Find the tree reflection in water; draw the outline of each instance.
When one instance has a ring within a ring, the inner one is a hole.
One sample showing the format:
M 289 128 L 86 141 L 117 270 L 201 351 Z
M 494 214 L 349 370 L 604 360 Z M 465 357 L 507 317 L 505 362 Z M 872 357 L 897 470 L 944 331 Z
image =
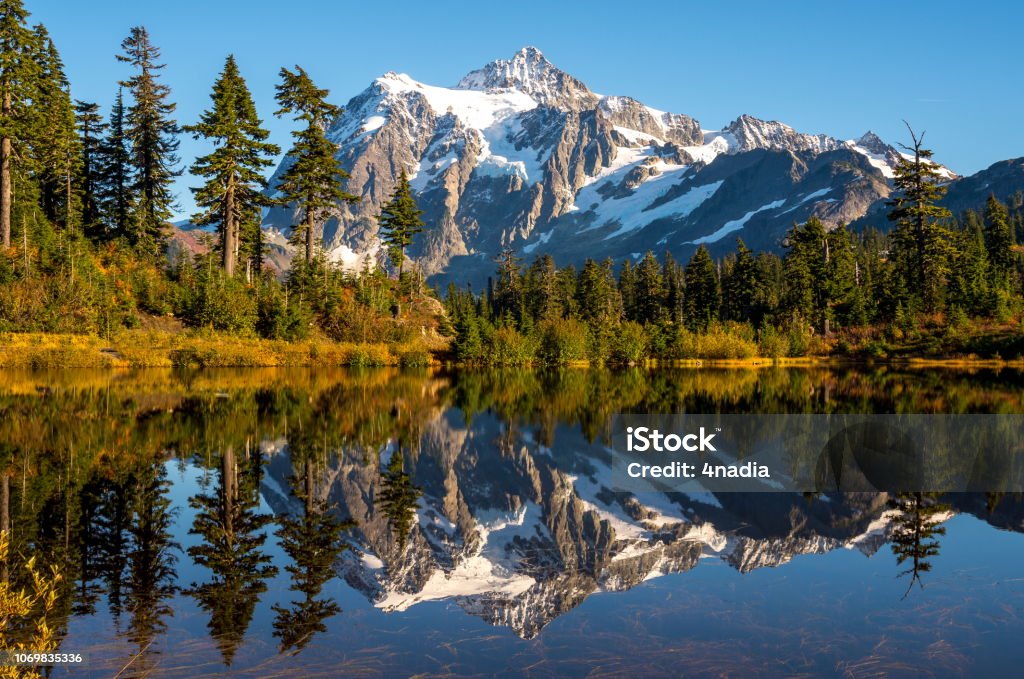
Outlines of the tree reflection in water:
M 281 653 L 296 653 L 302 650 L 316 634 L 326 631 L 325 620 L 340 612 L 340 607 L 332 597 L 321 596 L 324 585 L 336 576 L 334 568 L 338 557 L 349 547 L 343 538 L 343 533 L 355 526 L 354 522 L 339 519 L 335 506 L 325 499 L 329 489 L 323 489 L 318 485 L 319 470 L 313 449 L 301 435 L 296 435 L 291 444 L 292 465 L 301 471 L 289 477 L 292 493 L 302 506 L 299 512 L 281 517 L 277 533 L 283 549 L 292 561 L 285 568 L 291 578 L 290 590 L 299 594 L 299 599 L 287 606 L 275 605 L 274 636 L 279 639 Z
M 188 553 L 196 563 L 210 569 L 212 577 L 209 581 L 192 587 L 189 592 L 210 615 L 208 629 L 220 648 L 225 665 L 230 666 L 252 618 L 261 594 L 267 590 L 266 580 L 275 576 L 279 570 L 270 564 L 270 557 L 262 549 L 267 538 L 265 528 L 272 520 L 271 515 L 259 512 L 259 487 L 262 474 L 262 459 L 258 450 L 253 450 L 247 441 L 240 464 L 233 445 L 228 444 L 220 455 L 216 484 L 212 492 L 201 493 L 189 499 L 189 503 L 197 512 L 190 533 L 201 536 L 203 542 L 188 549 Z
M 951 509 L 950 505 L 940 502 L 938 494 L 917 492 L 896 493 L 889 501 L 889 507 L 895 511 L 890 531 L 890 540 L 891 548 L 897 559 L 897 565 L 907 564 L 907 568 L 899 573 L 899 577 L 910 575 L 910 581 L 904 597 L 908 596 L 916 583 L 923 589 L 922 574 L 930 572 L 932 567 L 932 560 L 939 555 L 940 545 L 938 537 L 946 534 L 946 528 L 938 524 L 948 518 Z

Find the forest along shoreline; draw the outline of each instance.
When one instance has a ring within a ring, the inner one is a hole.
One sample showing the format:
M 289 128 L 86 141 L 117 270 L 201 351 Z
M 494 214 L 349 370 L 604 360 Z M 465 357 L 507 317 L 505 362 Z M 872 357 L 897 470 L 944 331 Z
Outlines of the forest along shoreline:
M 944 205 L 950 177 L 914 130 L 894 166 L 883 224 L 828 223 L 812 214 L 770 249 L 755 252 L 737 237 L 734 251 L 712 253 L 702 241 L 686 262 L 640 249 L 623 260 L 589 258 L 579 266 L 540 253 L 527 264 L 510 241 L 489 254 L 496 268 L 484 286 L 454 265 L 444 273 L 461 282 L 442 291 L 415 255 L 424 241 L 438 237 L 441 225 L 425 218 L 406 166 L 378 190 L 385 200 L 374 220 L 376 251 L 346 265 L 325 250 L 321 232 L 341 207 L 360 200 L 328 131 L 342 111 L 302 67 L 280 68 L 273 115 L 293 121 L 288 161 L 271 186 L 265 174 L 284 147 L 272 143 L 238 64 L 230 54 L 212 84 L 209 106 L 197 119 L 180 125 L 159 49 L 144 26 L 132 27 L 120 46 L 117 96 L 105 120 L 98 103 L 74 100 L 59 51 L 44 26 L 31 24 L 20 0 L 0 7 L 0 39 L 6 47 L 0 82 L 14 98 L 0 118 L 0 252 L 0 367 L 147 367 L 366 366 L 759 365 L 847 360 L 993 366 L 1024 364 L 1024 246 L 1024 189 L 1000 200 L 992 193 L 958 215 Z M 181 163 L 177 151 L 182 133 L 191 135 L 207 152 L 190 163 L 198 212 L 188 220 L 188 242 L 171 220 L 177 210 L 173 188 Z M 273 207 L 290 211 L 289 245 L 272 257 L 261 215 Z

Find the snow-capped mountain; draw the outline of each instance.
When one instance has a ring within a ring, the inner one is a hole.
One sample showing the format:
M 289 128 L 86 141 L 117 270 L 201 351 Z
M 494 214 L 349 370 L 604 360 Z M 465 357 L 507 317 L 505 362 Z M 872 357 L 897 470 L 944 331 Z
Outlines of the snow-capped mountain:
M 496 61 L 466 75 L 453 87 L 434 87 L 400 73 L 387 72 L 349 102 L 327 133 L 339 146 L 338 157 L 351 176 L 346 189 L 362 197 L 359 203 L 339 206 L 323 226 L 323 242 L 332 259 L 356 267 L 367 257 L 379 257 L 376 217 L 404 168 L 410 175 L 429 228 L 410 252 L 427 275 L 456 272 L 462 282 L 489 275 L 494 255 L 509 247 L 530 258 L 548 251 L 565 264 L 590 257 L 635 257 L 650 249 L 686 257 L 701 243 L 720 250 L 731 250 L 738 235 L 755 248 L 777 248 L 787 228 L 813 214 L 831 223 L 855 220 L 890 192 L 890 178 L 900 152 L 871 133 L 850 141 L 797 132 L 785 124 L 742 115 L 720 131 L 705 130 L 689 115 L 659 111 L 629 97 L 600 95 L 547 60 L 539 50 L 527 46 L 510 59 Z M 268 212 L 264 225 L 281 240 L 295 220 L 291 210 L 280 208 Z

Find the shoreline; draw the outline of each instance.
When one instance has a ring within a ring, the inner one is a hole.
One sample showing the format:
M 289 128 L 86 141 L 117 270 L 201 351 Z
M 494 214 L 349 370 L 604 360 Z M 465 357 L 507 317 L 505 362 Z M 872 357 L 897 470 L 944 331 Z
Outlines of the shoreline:
M 238 368 L 413 367 L 441 367 L 479 369 L 544 369 L 540 363 L 515 366 L 480 364 L 466 365 L 441 358 L 448 348 L 439 338 L 404 344 L 381 342 L 349 343 L 320 338 L 298 341 L 273 340 L 241 337 L 201 331 L 177 333 L 131 330 L 122 332 L 109 340 L 87 335 L 36 333 L 0 333 L 0 369 L 46 369 Z M 630 365 L 608 365 L 612 368 L 719 368 L 730 369 L 811 368 L 853 366 L 883 366 L 926 369 L 1024 369 L 1024 358 L 1008 359 L 955 356 L 939 357 L 917 356 L 893 356 L 882 358 L 842 355 L 830 356 L 666 359 L 649 359 Z M 572 362 L 563 367 L 580 368 L 601 367 L 584 360 Z

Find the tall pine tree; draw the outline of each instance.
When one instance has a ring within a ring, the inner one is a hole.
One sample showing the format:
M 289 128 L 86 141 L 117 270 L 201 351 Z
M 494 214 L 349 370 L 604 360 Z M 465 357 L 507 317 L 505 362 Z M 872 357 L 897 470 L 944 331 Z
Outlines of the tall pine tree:
M 104 230 L 101 222 L 100 201 L 102 178 L 102 156 L 103 136 L 107 127 L 100 114 L 98 104 L 76 100 L 75 108 L 81 153 L 81 194 L 82 212 L 81 221 L 85 234 L 92 238 L 96 239 L 102 236 Z
M 723 283 L 723 315 L 730 320 L 740 321 L 755 320 L 751 318 L 754 303 L 755 289 L 757 285 L 757 272 L 756 263 L 751 250 L 746 246 L 743 240 L 738 238 L 736 257 L 728 277 Z
M 125 133 L 131 145 L 135 201 L 132 207 L 133 217 L 128 240 L 143 253 L 155 256 L 161 252 L 167 235 L 168 221 L 172 215 L 175 202 L 172 192 L 173 180 L 181 171 L 177 169 L 178 127 L 172 116 L 177 106 L 169 100 L 170 88 L 159 81 L 159 72 L 165 65 L 157 63 L 161 52 L 151 41 L 147 30 L 141 26 L 132 28 L 129 35 L 122 43 L 123 54 L 117 56 L 117 60 L 130 64 L 135 70 L 135 75 L 121 83 L 132 95 L 132 103 L 125 116 Z
M 379 221 L 379 237 L 387 248 L 391 260 L 398 268 L 398 280 L 402 280 L 406 249 L 412 242 L 414 236 L 423 231 L 424 222 L 420 219 L 422 212 L 418 208 L 412 193 L 406 171 L 402 169 L 395 189 L 389 202 L 383 206 Z
M 16 157 L 25 158 L 26 150 L 23 146 L 28 134 L 26 119 L 34 93 L 38 67 L 33 57 L 35 40 L 26 23 L 29 14 L 24 8 L 21 0 L 0 0 L 0 243 L 8 249 L 11 245 L 12 210 L 14 198 L 13 175 L 15 171 L 14 162 Z
M 224 68 L 213 87 L 211 109 L 203 113 L 199 123 L 184 128 L 198 138 L 210 140 L 215 148 L 211 153 L 196 160 L 191 169 L 194 174 L 208 179 L 202 187 L 193 189 L 197 205 L 204 210 L 192 218 L 197 225 L 216 225 L 221 232 L 222 266 L 228 276 L 234 276 L 242 232 L 242 225 L 264 206 L 269 206 L 273 202 L 263 194 L 267 184 L 261 172 L 272 163 L 271 157 L 280 152 L 278 147 L 265 141 L 270 134 L 262 127 L 252 98 L 233 56 L 228 56 Z
M 59 223 L 69 230 L 75 228 L 79 215 L 78 183 L 81 166 L 81 150 L 76 128 L 75 115 L 70 92 L 70 87 L 61 58 L 45 27 L 38 25 L 34 30 L 38 73 L 33 104 L 34 121 L 32 127 L 32 156 L 40 194 L 40 203 L 46 217 L 53 223 Z
M 305 264 L 312 265 L 314 257 L 314 227 L 321 214 L 341 201 L 356 202 L 358 197 L 343 190 L 340 182 L 350 176 L 341 167 L 335 156 L 338 147 L 326 137 L 327 126 L 342 110 L 326 101 L 329 91 L 317 87 L 303 69 L 296 66 L 294 73 L 283 67 L 280 71 L 281 83 L 276 86 L 276 99 L 280 107 L 275 116 L 292 115 L 305 126 L 292 134 L 296 142 L 286 155 L 290 162 L 277 187 L 282 195 L 282 202 L 294 204 L 303 214 L 302 224 L 295 227 L 295 236 L 305 244 Z
M 122 90 L 119 90 L 111 111 L 108 133 L 100 148 L 100 158 L 98 195 L 100 208 L 108 233 L 129 240 L 132 232 L 132 212 L 135 200 L 130 144 L 126 133 L 125 112 Z
M 721 298 L 719 284 L 714 264 L 707 249 L 704 245 L 700 245 L 686 266 L 685 271 L 687 323 L 693 329 L 706 329 L 710 323 L 718 317 Z
M 949 264 L 950 251 L 948 230 L 942 222 L 951 216 L 950 211 L 936 204 L 947 190 L 940 182 L 939 166 L 931 160 L 933 152 L 923 147 L 923 134 L 919 136 L 908 126 L 913 145 L 903 147 L 912 153 L 912 157 L 902 158 L 894 171 L 895 197 L 887 203 L 892 209 L 887 217 L 896 224 L 893 234 L 894 258 L 898 272 L 907 290 L 915 291 L 925 309 L 936 310 L 941 307 Z
M 984 215 L 984 241 L 991 269 L 993 286 L 997 288 L 1006 289 L 1009 285 L 1011 274 L 1015 270 L 1016 256 L 1013 251 L 1014 237 L 1006 206 L 991 193 L 987 200 Z
M 665 313 L 666 286 L 662 272 L 662 268 L 654 254 L 648 251 L 636 269 L 636 321 L 642 323 L 655 323 L 663 320 Z

